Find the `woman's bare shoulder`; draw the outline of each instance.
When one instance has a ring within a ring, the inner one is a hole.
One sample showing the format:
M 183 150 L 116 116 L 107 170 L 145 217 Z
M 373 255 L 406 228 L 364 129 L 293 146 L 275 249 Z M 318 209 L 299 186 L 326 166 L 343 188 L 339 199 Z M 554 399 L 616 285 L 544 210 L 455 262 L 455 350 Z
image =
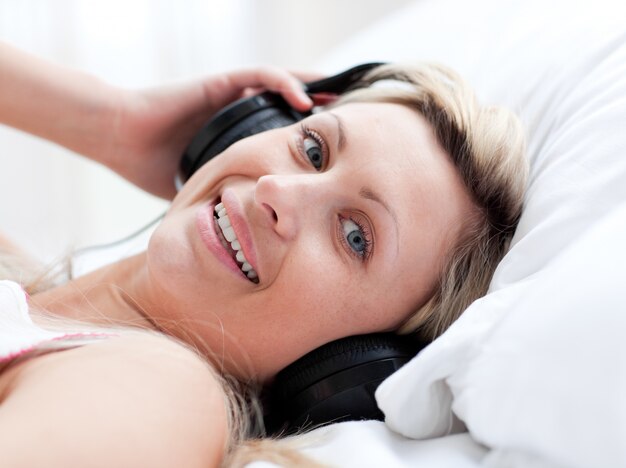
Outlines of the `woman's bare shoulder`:
M 172 466 L 213 466 L 218 464 L 222 455 L 227 435 L 227 419 L 224 393 L 219 381 L 208 365 L 193 352 L 165 337 L 138 334 L 110 339 L 98 343 L 44 355 L 25 362 L 3 374 L 2 379 L 10 379 L 0 406 L 0 451 L 11 466 L 54 466 L 74 465 L 89 466 L 94 459 L 103 465 Z M 34 439 L 38 441 L 37 450 L 31 450 Z

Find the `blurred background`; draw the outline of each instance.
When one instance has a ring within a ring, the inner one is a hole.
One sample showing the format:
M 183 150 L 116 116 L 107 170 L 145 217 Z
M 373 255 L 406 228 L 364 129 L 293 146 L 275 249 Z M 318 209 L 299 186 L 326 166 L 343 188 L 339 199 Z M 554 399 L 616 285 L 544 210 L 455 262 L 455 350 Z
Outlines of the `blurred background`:
M 416 0 L 154 0 L 0 0 L 0 39 L 54 61 L 92 73 L 114 84 L 129 87 L 144 87 L 257 64 L 271 64 L 297 69 L 320 69 L 325 57 L 339 44 L 378 19 Z M 165 211 L 168 203 L 140 191 L 109 171 L 60 147 L 0 125 L 0 230 L 37 257 L 51 263 L 74 249 L 114 241 L 131 233 Z

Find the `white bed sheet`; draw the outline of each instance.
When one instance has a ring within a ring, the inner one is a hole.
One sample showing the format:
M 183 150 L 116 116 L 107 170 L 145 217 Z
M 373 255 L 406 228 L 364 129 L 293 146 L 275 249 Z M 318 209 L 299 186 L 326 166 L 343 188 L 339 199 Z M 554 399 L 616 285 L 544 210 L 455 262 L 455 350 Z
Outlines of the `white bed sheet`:
M 363 467 L 404 468 L 412 467 L 445 468 L 477 468 L 488 451 L 474 441 L 468 433 L 464 433 L 426 440 L 411 440 L 388 429 L 383 422 L 373 421 L 338 423 L 318 429 L 304 436 L 309 446 L 304 452 L 315 460 L 333 466 L 352 468 Z M 248 465 L 249 468 L 267 468 L 275 465 L 265 462 L 256 462 Z

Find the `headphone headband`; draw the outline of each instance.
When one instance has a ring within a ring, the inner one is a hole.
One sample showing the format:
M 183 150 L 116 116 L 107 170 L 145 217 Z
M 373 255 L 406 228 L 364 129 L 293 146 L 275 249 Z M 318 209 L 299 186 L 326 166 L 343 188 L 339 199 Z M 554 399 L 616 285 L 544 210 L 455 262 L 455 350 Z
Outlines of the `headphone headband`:
M 342 94 L 349 90 L 355 84 L 368 72 L 372 69 L 385 64 L 381 62 L 372 62 L 355 66 L 341 73 L 305 84 L 305 91 L 309 94 L 323 93 Z

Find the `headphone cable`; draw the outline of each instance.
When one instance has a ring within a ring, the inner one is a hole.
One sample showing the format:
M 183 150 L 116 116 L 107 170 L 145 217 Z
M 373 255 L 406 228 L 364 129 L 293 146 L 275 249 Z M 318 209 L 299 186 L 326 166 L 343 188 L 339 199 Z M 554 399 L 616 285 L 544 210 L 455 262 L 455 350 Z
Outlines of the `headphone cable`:
M 74 251 L 71 256 L 71 269 L 73 272 L 75 259 L 84 255 L 85 254 L 95 251 L 107 249 L 119 246 L 137 237 L 162 220 L 167 212 L 166 210 L 148 223 L 140 228 L 136 231 L 120 239 L 110 242 L 79 248 Z

